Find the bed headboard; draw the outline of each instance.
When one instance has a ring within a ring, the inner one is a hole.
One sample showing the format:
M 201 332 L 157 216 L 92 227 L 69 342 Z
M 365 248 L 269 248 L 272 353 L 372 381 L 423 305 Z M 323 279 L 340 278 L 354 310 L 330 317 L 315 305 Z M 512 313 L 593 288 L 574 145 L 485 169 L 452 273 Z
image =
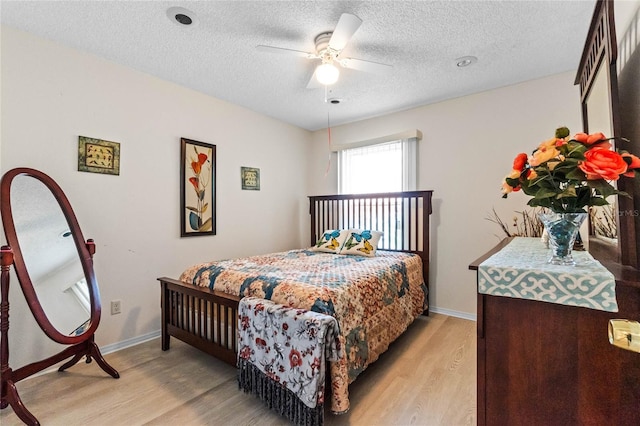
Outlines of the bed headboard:
M 428 280 L 430 245 L 430 224 L 429 217 L 432 212 L 432 190 L 385 193 L 328 195 L 322 196 L 309 196 L 311 221 L 310 244 L 314 245 L 325 230 L 332 229 L 347 229 L 352 228 L 378 230 L 384 233 L 378 245 L 378 249 L 410 252 L 417 254 L 422 258 L 424 280 L 428 287 Z

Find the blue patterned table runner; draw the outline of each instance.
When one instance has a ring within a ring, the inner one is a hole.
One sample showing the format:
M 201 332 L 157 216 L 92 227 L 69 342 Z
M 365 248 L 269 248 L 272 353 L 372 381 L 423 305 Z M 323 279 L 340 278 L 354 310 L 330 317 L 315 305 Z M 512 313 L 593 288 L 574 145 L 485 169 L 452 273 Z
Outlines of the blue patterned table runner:
M 551 254 L 539 238 L 529 238 L 517 237 L 501 250 L 479 265 L 478 272 L 478 292 L 486 295 L 526 299 L 618 313 L 615 291 L 615 277 L 587 252 L 572 252 L 577 265 L 573 266 L 552 265 L 547 262 Z

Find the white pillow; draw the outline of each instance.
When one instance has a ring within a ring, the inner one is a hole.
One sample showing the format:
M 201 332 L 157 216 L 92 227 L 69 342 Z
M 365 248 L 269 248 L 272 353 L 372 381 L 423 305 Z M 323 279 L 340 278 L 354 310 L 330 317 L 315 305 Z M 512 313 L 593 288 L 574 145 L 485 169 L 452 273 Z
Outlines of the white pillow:
M 350 229 L 340 252 L 340 254 L 351 255 L 358 255 L 370 257 L 374 257 L 376 252 L 378 243 L 384 233 L 379 231 Z
M 326 252 L 330 253 L 339 254 L 343 244 L 346 239 L 348 234 L 348 230 L 326 230 L 321 236 L 318 240 L 315 246 L 311 247 L 312 251 Z

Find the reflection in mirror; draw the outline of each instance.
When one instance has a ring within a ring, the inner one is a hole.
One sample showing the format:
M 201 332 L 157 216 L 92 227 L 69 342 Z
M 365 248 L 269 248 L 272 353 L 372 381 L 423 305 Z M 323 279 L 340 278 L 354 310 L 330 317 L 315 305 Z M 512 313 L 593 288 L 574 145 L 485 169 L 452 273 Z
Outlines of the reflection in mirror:
M 42 182 L 28 175 L 15 176 L 11 189 L 11 195 L 14 223 L 24 262 L 32 281 L 38 299 L 50 322 L 63 335 L 78 335 L 88 328 L 90 316 L 90 305 L 89 292 L 75 244 L 66 219 L 57 201 L 51 192 Z
M 99 324 L 101 312 L 100 298 L 93 268 L 93 256 L 96 248 L 93 240 L 85 240 L 70 203 L 63 191 L 52 178 L 37 170 L 28 168 L 15 168 L 5 173 L 0 181 L 0 213 L 8 246 L 0 247 L 0 410 L 11 406 L 18 417 L 28 425 L 39 425 L 37 418 L 27 409 L 21 400 L 15 383 L 63 361 L 57 371 L 64 371 L 78 363 L 83 357 L 89 363 L 94 360 L 100 368 L 114 378 L 119 378 L 119 373 L 104 360 L 96 343 L 94 334 Z M 53 341 L 68 346 L 59 353 L 16 369 L 9 367 L 9 297 L 10 279 L 9 268 L 13 266 L 23 294 L 32 313 L 41 330 Z
M 614 136 L 612 106 L 613 102 L 611 98 L 610 87 L 609 68 L 605 66 L 600 66 L 597 71 L 585 101 L 588 127 L 588 133 L 595 133 L 600 132 L 609 137 Z M 617 246 L 617 231 L 618 227 L 617 220 L 617 195 L 613 195 L 607 198 L 609 205 L 605 206 L 592 206 L 590 209 L 590 235 L 613 246 Z M 615 150 L 615 141 L 611 140 L 612 150 Z M 617 183 L 614 181 L 610 183 L 617 188 Z
M 617 150 L 632 151 L 629 141 L 624 139 L 620 128 L 619 99 L 617 68 L 617 46 L 615 28 L 613 0 L 597 0 L 575 81 L 580 87 L 580 96 L 584 129 L 586 133 L 602 132 L 609 137 L 616 137 Z M 636 240 L 635 219 L 631 214 L 621 213 L 634 211 L 633 203 L 634 191 L 633 181 L 629 179 L 622 179 L 617 182 L 617 189 L 630 195 L 630 197 L 618 196 L 615 205 L 607 210 L 599 210 L 600 217 L 609 219 L 611 227 L 616 227 L 612 234 L 617 236 L 607 242 L 601 237 L 597 238 L 591 233 L 589 240 L 589 251 L 599 260 L 631 266 L 637 268 L 640 261 L 640 248 Z

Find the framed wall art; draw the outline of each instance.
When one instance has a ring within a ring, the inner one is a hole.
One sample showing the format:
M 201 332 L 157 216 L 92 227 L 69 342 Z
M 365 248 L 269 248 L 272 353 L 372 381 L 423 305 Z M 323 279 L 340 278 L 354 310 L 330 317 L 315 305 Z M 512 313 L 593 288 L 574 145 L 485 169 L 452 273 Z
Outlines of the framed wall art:
M 183 138 L 181 138 L 181 156 L 180 179 L 181 205 L 181 237 L 209 235 L 216 235 L 216 146 L 214 145 Z
M 97 173 L 104 174 L 119 175 L 120 163 L 120 143 L 97 139 L 84 136 L 79 136 L 78 153 L 78 171 Z
M 243 190 L 260 190 L 260 169 L 256 168 L 248 167 L 241 167 L 241 185 Z

